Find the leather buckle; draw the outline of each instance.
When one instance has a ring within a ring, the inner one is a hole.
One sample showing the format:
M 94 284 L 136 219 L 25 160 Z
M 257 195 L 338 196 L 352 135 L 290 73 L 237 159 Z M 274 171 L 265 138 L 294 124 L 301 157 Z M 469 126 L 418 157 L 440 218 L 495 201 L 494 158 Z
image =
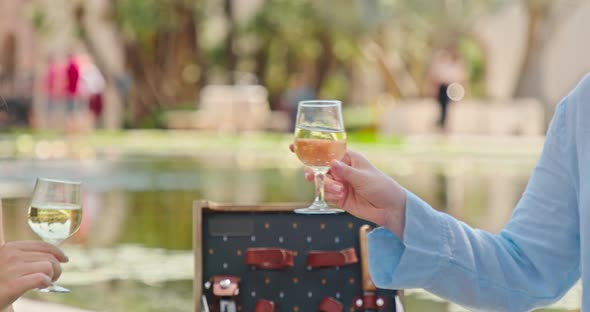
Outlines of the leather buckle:
M 321 312 L 342 312 L 344 308 L 341 302 L 340 302 L 334 298 L 327 296 L 329 297 L 324 297 L 321 302 L 318 310 Z
M 258 299 L 256 302 L 254 309 L 254 312 L 275 312 L 275 305 L 273 301 L 262 299 Z
M 342 266 L 357 263 L 358 260 L 355 249 L 353 247 L 338 251 L 312 251 L 308 252 L 307 257 L 307 266 L 312 268 L 323 267 L 331 267 Z
M 230 276 L 214 276 L 210 279 L 213 285 L 213 294 L 218 297 L 234 297 L 239 295 L 239 289 L 238 285 L 240 281 L 240 277 Z
M 353 306 L 357 311 L 360 310 L 362 311 L 367 310 L 374 310 L 381 311 L 387 307 L 387 302 L 386 298 L 372 293 L 367 293 L 362 296 L 356 297 L 353 300 Z
M 294 266 L 294 252 L 289 250 L 278 248 L 250 248 L 246 250 L 245 260 L 245 264 L 256 267 L 262 269 L 283 269 Z

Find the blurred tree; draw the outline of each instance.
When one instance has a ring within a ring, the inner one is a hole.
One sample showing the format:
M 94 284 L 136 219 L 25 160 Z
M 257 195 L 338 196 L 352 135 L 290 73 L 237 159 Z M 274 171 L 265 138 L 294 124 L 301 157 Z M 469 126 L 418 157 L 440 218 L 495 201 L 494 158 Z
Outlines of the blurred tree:
M 226 69 L 229 73 L 229 80 L 232 84 L 235 80 L 235 75 L 237 63 L 237 56 L 235 52 L 235 46 L 236 28 L 234 20 L 234 0 L 224 0 L 223 6 L 224 10 L 223 9 L 227 25 L 227 32 L 225 38 L 225 48 L 224 46 L 225 54 L 225 65 Z
M 476 55 L 479 50 L 475 46 L 479 42 L 471 37 L 473 27 L 478 18 L 498 8 L 505 0 L 483 0 L 479 1 L 457 0 L 436 1 L 424 0 L 373 0 L 321 1 L 300 0 L 296 1 L 266 0 L 256 15 L 242 27 L 239 36 L 243 39 L 251 39 L 256 47 L 253 54 L 255 73 L 262 83 L 268 86 L 275 103 L 278 96 L 283 93 L 292 74 L 303 71 L 318 94 L 333 97 L 346 97 L 350 86 L 346 85 L 356 59 L 365 57 L 376 62 L 382 75 L 385 91 L 397 97 L 418 96 L 433 51 L 440 48 L 455 47 L 459 49 L 468 48 L 466 59 L 477 63 L 473 83 L 481 85 L 483 78 L 483 55 Z M 466 38 L 469 44 L 460 44 Z
M 103 18 L 111 20 L 124 44 L 126 63 L 134 81 L 132 125 L 136 126 L 155 112 L 189 103 L 193 105 L 200 89 L 207 83 L 232 83 L 242 72 L 251 73 L 270 90 L 271 104 L 276 108 L 294 73 L 303 74 L 320 97 L 347 98 L 352 89 L 354 67 L 369 61 L 374 62 L 380 70 L 385 91 L 397 97 L 418 96 L 433 50 L 452 46 L 464 51 L 466 58 L 477 69 L 471 71 L 472 85 L 484 79 L 483 55 L 478 54 L 478 38 L 473 38 L 472 29 L 477 19 L 483 15 L 488 14 L 507 0 L 327 0 L 323 1 L 303 0 L 259 0 L 250 2 L 255 9 L 246 19 L 238 19 L 241 13 L 238 0 L 110 0 L 112 12 Z M 82 21 L 85 11 L 79 8 L 73 12 L 82 40 L 91 30 Z M 42 16 L 35 16 L 34 23 L 44 24 Z
M 128 66 L 133 75 L 135 83 L 134 101 L 138 104 L 135 119 L 140 120 L 159 110 L 174 107 L 182 103 L 193 102 L 206 79 L 206 69 L 207 63 L 203 57 L 200 45 L 199 30 L 202 17 L 201 8 L 202 3 L 198 0 L 172 0 L 168 1 L 146 0 L 116 0 L 114 8 L 114 16 L 121 32 L 124 42 Z
M 384 35 L 377 42 L 384 55 L 395 55 L 389 59 L 397 60 L 398 66 L 391 66 L 390 80 L 397 81 L 397 85 L 411 92 L 401 90 L 401 96 L 412 96 L 419 95 L 411 88 L 412 84 L 424 86 L 428 66 L 433 53 L 439 49 L 457 49 L 466 61 L 475 63 L 467 63 L 469 68 L 474 66 L 478 69 L 470 72 L 470 85 L 481 85 L 484 78 L 483 72 L 483 55 L 477 55 L 479 40 L 474 37 L 473 29 L 477 21 L 482 17 L 493 12 L 505 4 L 507 0 L 448 0 L 442 1 L 420 0 L 381 0 L 379 4 L 382 7 L 381 11 L 388 14 L 387 22 L 382 25 Z
M 250 53 L 241 57 L 252 59 L 254 71 L 260 82 L 267 86 L 271 94 L 271 101 L 276 108 L 281 96 L 288 87 L 291 74 L 301 74 L 307 78 L 307 83 L 319 94 L 327 93 L 328 97 L 345 97 L 347 87 L 329 88 L 335 84 L 328 82 L 350 74 L 350 68 L 353 59 L 361 55 L 359 49 L 359 41 L 369 30 L 362 24 L 357 7 L 359 1 L 352 0 L 340 1 L 322 1 L 300 0 L 296 1 L 274 0 L 266 0 L 256 14 L 240 27 L 239 37 L 254 47 Z M 339 14 L 333 14 L 336 9 Z

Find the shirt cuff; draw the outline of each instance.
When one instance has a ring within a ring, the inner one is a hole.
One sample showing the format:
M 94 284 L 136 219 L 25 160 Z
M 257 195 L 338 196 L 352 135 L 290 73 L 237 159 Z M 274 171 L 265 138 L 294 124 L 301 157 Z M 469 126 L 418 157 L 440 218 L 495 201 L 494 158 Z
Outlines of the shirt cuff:
M 433 280 L 442 263 L 450 258 L 449 231 L 447 222 L 442 214 L 432 208 L 425 202 L 409 191 L 406 191 L 406 215 L 403 241 L 387 229 L 382 227 L 376 229 L 369 234 L 368 241 L 370 274 L 376 286 L 380 288 L 391 289 L 424 288 Z

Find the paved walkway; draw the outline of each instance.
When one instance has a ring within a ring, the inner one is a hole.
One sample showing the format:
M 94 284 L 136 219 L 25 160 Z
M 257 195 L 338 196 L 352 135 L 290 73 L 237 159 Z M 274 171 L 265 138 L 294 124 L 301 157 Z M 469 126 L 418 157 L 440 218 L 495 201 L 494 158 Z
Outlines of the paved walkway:
M 76 312 L 90 312 L 89 310 L 85 310 L 69 307 L 62 305 L 51 303 L 42 302 L 24 298 L 22 298 L 13 304 L 15 312 Z

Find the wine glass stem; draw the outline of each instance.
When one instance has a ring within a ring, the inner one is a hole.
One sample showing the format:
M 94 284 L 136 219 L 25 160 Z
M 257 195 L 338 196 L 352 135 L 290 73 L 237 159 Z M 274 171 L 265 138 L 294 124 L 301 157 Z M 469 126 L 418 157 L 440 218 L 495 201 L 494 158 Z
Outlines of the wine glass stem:
M 325 174 L 327 173 L 322 170 L 314 170 L 314 178 L 316 194 L 315 203 L 325 203 L 324 194 Z

